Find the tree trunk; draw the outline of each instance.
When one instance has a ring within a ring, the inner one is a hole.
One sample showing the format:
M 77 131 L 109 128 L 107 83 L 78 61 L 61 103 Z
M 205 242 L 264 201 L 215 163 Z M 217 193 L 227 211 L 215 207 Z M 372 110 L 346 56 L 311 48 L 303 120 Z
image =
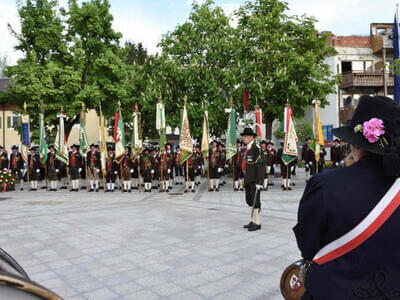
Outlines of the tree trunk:
M 265 116 L 265 121 L 264 119 L 265 123 L 266 129 L 265 133 L 266 137 L 267 140 L 271 140 L 272 138 L 272 124 L 274 120 L 274 119 L 268 116 Z
M 65 120 L 64 125 L 65 136 L 68 138 L 74 124 L 79 123 L 80 121 L 80 114 L 78 114 L 73 117 L 72 117 L 68 120 L 69 121 Z

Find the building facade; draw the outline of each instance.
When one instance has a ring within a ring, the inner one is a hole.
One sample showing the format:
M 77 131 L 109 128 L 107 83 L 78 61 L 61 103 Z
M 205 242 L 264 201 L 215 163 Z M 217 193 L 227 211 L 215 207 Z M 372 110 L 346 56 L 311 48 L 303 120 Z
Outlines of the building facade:
M 326 63 L 329 64 L 331 70 L 334 75 L 340 75 L 341 79 L 341 83 L 335 87 L 335 93 L 328 95 L 327 99 L 330 103 L 326 107 L 321 109 L 321 119 L 328 147 L 333 138 L 331 131 L 332 128 L 344 125 L 351 119 L 360 97 L 365 94 L 372 95 L 384 95 L 393 98 L 394 77 L 389 67 L 393 60 L 392 31 L 393 23 L 372 23 L 370 26 L 370 35 L 366 36 L 337 36 L 332 33 L 328 43 L 337 50 L 337 55 L 326 59 Z M 312 120 L 312 107 L 305 117 Z

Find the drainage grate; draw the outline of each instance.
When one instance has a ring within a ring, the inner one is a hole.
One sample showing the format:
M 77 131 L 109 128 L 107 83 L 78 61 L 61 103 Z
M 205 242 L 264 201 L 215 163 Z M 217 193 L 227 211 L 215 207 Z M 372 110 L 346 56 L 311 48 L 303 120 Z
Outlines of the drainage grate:
M 214 208 L 208 208 L 208 210 L 214 211 L 218 211 L 220 209 Z
M 2 201 L 11 199 L 11 197 L 0 197 L 0 201 Z
M 168 194 L 172 196 L 183 195 L 183 193 L 176 192 L 178 193 L 170 193 Z

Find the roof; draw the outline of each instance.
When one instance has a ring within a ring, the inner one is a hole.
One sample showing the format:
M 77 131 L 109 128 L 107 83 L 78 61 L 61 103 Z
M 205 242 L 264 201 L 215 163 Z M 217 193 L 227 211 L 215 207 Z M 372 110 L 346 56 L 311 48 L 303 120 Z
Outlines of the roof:
M 3 92 L 7 92 L 7 88 L 6 87 L 8 83 L 8 79 L 6 78 L 0 78 L 0 91 Z
M 354 35 L 352 36 L 332 36 L 331 38 L 332 46 L 335 47 L 343 47 L 362 48 L 370 48 L 372 47 L 371 42 L 371 37 L 369 36 L 358 36 Z

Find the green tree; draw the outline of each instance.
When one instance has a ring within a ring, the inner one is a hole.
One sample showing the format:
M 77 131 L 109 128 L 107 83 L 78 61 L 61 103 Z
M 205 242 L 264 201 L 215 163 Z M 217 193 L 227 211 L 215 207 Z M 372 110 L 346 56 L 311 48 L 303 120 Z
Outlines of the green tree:
M 283 109 L 288 101 L 293 108 L 296 118 L 302 117 L 306 109 L 310 106 L 313 99 L 320 99 L 323 107 L 327 103 L 326 96 L 334 91 L 334 87 L 339 78 L 333 77 L 324 59 L 335 54 L 335 50 L 327 44 L 327 35 L 318 33 L 315 27 L 315 18 L 305 16 L 290 16 L 286 14 L 288 7 L 286 2 L 275 0 L 256 0 L 246 2 L 236 13 L 238 24 L 234 46 L 236 50 L 235 56 L 237 75 L 242 85 L 246 86 L 250 95 L 251 105 L 259 104 L 263 110 L 264 120 L 267 126 L 267 138 L 271 138 L 272 122 L 276 119 L 282 119 Z
M 51 125 L 57 124 L 57 114 L 63 109 L 70 118 L 65 125 L 67 133 L 78 120 L 82 102 L 88 109 L 97 108 L 100 102 L 107 117 L 111 115 L 115 110 L 117 100 L 124 102 L 130 97 L 126 92 L 127 76 L 130 68 L 124 62 L 123 52 L 119 45 L 120 33 L 115 32 L 112 28 L 112 22 L 113 18 L 109 11 L 110 6 L 107 0 L 89 0 L 80 4 L 75 0 L 69 0 L 67 9 L 59 8 L 56 0 L 29 0 L 24 4 L 19 6 L 19 14 L 22 32 L 18 33 L 10 27 L 11 31 L 18 41 L 16 49 L 22 51 L 24 55 L 15 66 L 10 66 L 4 72 L 10 79 L 9 92 L 9 98 L 21 108 L 24 101 L 27 103 L 33 129 L 38 127 L 38 114 L 41 101 L 45 104 L 46 124 Z
M 233 57 L 232 41 L 234 29 L 230 26 L 229 19 L 220 7 L 216 6 L 213 1 L 208 0 L 201 5 L 194 3 L 188 20 L 184 23 L 165 35 L 159 45 L 162 49 L 163 56 L 167 57 L 166 61 L 171 65 L 170 69 L 173 73 L 164 78 L 169 79 L 170 77 L 173 81 L 168 82 L 167 101 L 167 106 L 182 108 L 184 95 L 188 96 L 188 112 L 193 137 L 201 138 L 203 114 L 203 108 L 208 105 L 210 128 L 211 133 L 218 136 L 226 130 L 227 123 L 227 116 L 224 109 L 229 107 L 229 96 L 233 92 L 235 83 L 234 74 L 230 67 Z M 176 109 L 172 125 L 178 125 L 180 114 Z

